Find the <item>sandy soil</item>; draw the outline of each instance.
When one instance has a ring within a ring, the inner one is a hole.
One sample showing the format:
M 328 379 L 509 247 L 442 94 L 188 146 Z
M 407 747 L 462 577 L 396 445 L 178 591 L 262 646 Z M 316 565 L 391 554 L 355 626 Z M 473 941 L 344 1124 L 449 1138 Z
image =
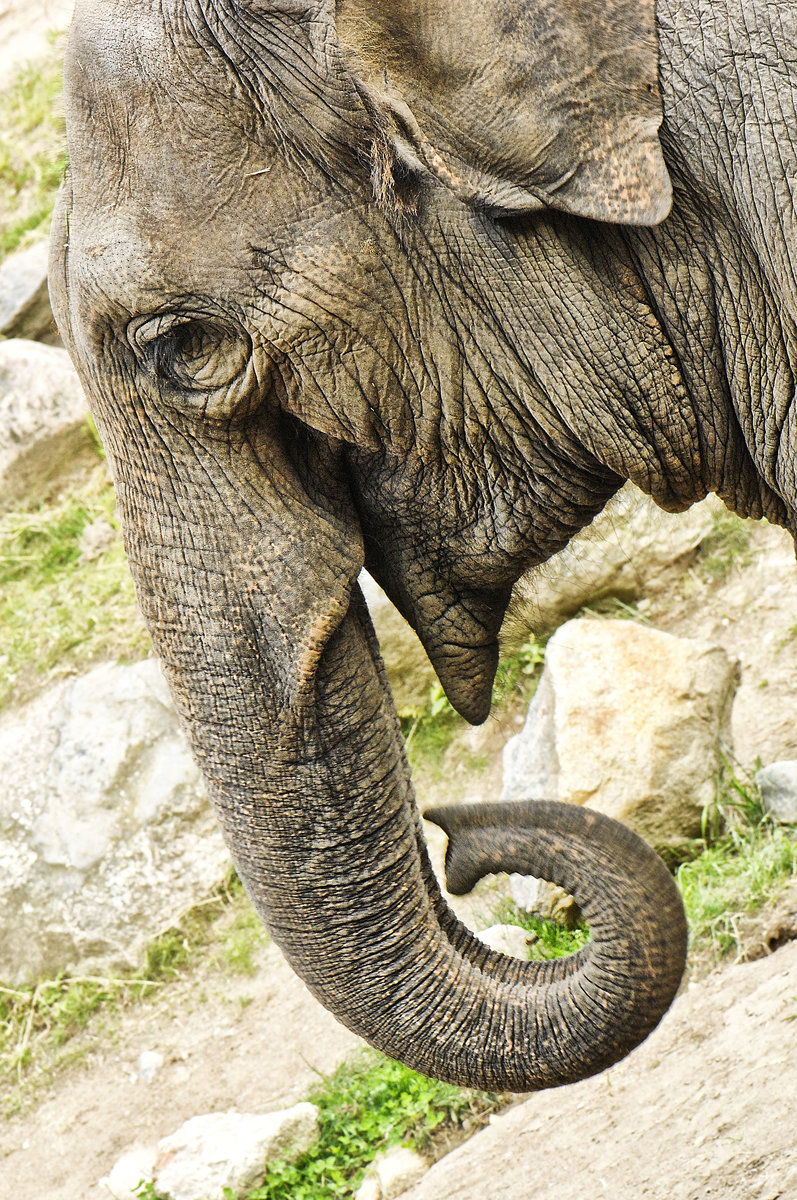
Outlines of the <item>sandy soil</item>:
M 132 1144 L 153 1144 L 192 1116 L 213 1111 L 267 1112 L 290 1104 L 304 1096 L 321 1073 L 328 1073 L 358 1045 L 358 1040 L 316 1003 L 272 944 L 259 954 L 259 969 L 256 977 L 198 975 L 187 983 L 170 987 L 160 1002 L 131 1007 L 118 1027 L 91 1036 L 86 1064 L 59 1077 L 34 1110 L 4 1122 L 0 1134 L 0 1198 L 6 1200 L 109 1200 L 99 1181 Z M 136 1061 L 145 1049 L 162 1053 L 164 1065 L 149 1085 L 139 1078 Z

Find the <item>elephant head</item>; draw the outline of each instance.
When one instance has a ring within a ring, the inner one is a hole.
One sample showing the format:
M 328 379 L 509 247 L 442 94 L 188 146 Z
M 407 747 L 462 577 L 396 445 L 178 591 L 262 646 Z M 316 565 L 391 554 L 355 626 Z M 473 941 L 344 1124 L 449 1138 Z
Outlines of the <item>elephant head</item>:
M 349 1026 L 412 1067 L 458 1082 L 519 1090 L 571 1081 L 613 1062 L 653 1028 L 676 991 L 686 946 L 682 909 L 666 869 L 632 835 L 590 813 L 545 804 L 436 813 L 449 834 L 449 885 L 462 891 L 486 870 L 535 870 L 570 887 L 588 911 L 593 941 L 579 955 L 556 964 L 527 965 L 486 949 L 448 911 L 427 860 L 396 716 L 357 578 L 365 564 L 418 632 L 452 704 L 475 723 L 487 715 L 503 614 L 518 576 L 562 547 L 629 477 L 674 511 L 715 490 L 741 511 L 788 520 L 787 459 L 771 441 L 778 404 L 756 408 L 723 354 L 733 336 L 734 269 L 718 234 L 745 215 L 733 196 L 716 205 L 695 165 L 699 105 L 681 102 L 681 19 L 660 3 L 658 38 L 651 0 L 456 0 L 120 0 L 114 6 L 79 0 L 65 67 L 70 168 L 54 220 L 52 289 L 59 326 L 84 382 L 112 467 L 136 592 L 242 878 L 259 911 L 308 987 Z M 772 331 L 773 287 L 761 285 L 760 320 Z M 781 320 L 770 358 L 783 364 L 789 343 Z

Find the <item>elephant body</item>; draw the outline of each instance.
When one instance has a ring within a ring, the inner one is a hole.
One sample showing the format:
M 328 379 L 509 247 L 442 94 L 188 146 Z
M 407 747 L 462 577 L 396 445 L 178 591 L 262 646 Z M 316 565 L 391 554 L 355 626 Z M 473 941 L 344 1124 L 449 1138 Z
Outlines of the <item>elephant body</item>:
M 794 203 L 797 65 L 782 58 L 797 42 L 797 13 L 789 3 L 683 0 L 617 0 L 593 8 L 572 0 L 135 0 L 108 6 L 79 0 L 65 69 L 70 168 L 54 223 L 51 285 L 59 326 L 83 379 L 111 461 L 138 598 L 247 890 L 291 961 L 324 1003 L 385 1051 L 450 1080 L 519 1089 L 565 1082 L 611 1063 L 653 1028 L 677 988 L 685 950 L 684 919 L 673 883 L 653 855 L 611 824 L 544 809 L 524 812 L 531 847 L 520 847 L 507 813 L 444 817 L 461 883 L 509 862 L 558 874 L 589 900 L 594 940 L 575 959 L 535 968 L 486 950 L 448 912 L 428 864 L 389 688 L 356 577 L 365 564 L 418 632 L 452 703 L 473 722 L 487 716 L 500 629 L 514 581 L 586 525 L 627 478 L 674 511 L 716 491 L 733 510 L 796 528 Z M 597 877 L 616 883 L 618 902 L 595 901 Z M 633 932 L 623 871 L 642 913 Z M 582 872 L 556 866 L 557 852 L 583 859 Z

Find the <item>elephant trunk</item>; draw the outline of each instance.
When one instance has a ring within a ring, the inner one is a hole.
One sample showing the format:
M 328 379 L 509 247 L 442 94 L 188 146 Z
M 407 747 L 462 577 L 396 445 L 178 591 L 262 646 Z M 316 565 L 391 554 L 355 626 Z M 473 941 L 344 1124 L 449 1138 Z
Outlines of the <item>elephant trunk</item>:
M 272 489 L 232 489 L 229 463 L 212 473 L 210 454 L 202 462 L 212 485 L 201 502 L 164 468 L 117 481 L 129 557 L 144 614 L 192 740 L 238 871 L 258 912 L 296 971 L 325 1006 L 371 1044 L 420 1071 L 462 1085 L 519 1091 L 563 1084 L 599 1071 L 625 1054 L 657 1024 L 679 986 L 687 940 L 682 907 L 672 879 L 654 852 L 626 829 L 588 810 L 544 803 L 447 809 L 430 814 L 449 834 L 448 877 L 452 891 L 466 890 L 486 871 L 511 870 L 545 876 L 572 892 L 590 923 L 592 939 L 575 957 L 529 964 L 492 951 L 461 925 L 445 903 L 429 863 L 395 710 L 369 615 L 355 582 L 363 553 L 355 513 L 332 516 L 294 482 L 278 456 L 257 455 L 249 439 L 235 447 L 238 476 L 259 480 L 268 468 Z
M 591 925 L 592 940 L 576 957 L 552 962 L 524 963 L 491 951 L 460 924 L 443 900 L 428 860 L 397 723 L 367 611 L 357 595 L 346 616 L 327 643 L 315 673 L 312 703 L 283 723 L 279 749 L 263 760 L 263 778 L 255 788 L 234 782 L 213 789 L 233 856 L 251 899 L 293 967 L 317 997 L 341 1021 L 385 1053 L 422 1072 L 462 1085 L 519 1091 L 558 1085 L 582 1078 L 615 1062 L 648 1034 L 672 1001 L 683 969 L 687 938 L 680 899 L 669 873 L 654 852 L 622 826 L 587 810 L 547 803 L 440 810 L 430 815 L 450 836 L 446 873 L 453 891 L 466 891 L 487 871 L 512 870 L 543 875 L 573 892 Z

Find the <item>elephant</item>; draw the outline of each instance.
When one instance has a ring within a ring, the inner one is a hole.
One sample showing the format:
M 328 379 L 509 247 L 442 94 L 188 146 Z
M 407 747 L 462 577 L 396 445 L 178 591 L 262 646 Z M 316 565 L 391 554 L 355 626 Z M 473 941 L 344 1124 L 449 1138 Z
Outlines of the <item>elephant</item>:
M 683 910 L 669 871 L 633 834 L 591 811 L 546 802 L 439 809 L 429 815 L 448 832 L 448 888 L 466 891 L 482 873 L 504 869 L 540 873 L 572 890 L 588 917 L 592 939 L 579 953 L 553 963 L 525 963 L 489 949 L 452 915 L 430 866 L 394 706 L 357 576 L 365 565 L 417 632 L 453 707 L 474 724 L 487 717 L 503 618 L 517 578 L 561 549 L 629 478 L 666 509 L 679 512 L 713 491 L 735 512 L 795 528 L 797 179 L 797 7 L 758 0 L 422 0 L 78 0 L 65 62 L 65 105 L 70 163 L 52 223 L 51 290 L 58 327 L 83 381 L 111 466 L 137 596 L 241 877 L 258 911 L 305 984 L 339 1019 L 391 1056 L 453 1083 L 519 1091 L 569 1083 L 613 1063 L 653 1030 L 677 991 L 687 946 Z

